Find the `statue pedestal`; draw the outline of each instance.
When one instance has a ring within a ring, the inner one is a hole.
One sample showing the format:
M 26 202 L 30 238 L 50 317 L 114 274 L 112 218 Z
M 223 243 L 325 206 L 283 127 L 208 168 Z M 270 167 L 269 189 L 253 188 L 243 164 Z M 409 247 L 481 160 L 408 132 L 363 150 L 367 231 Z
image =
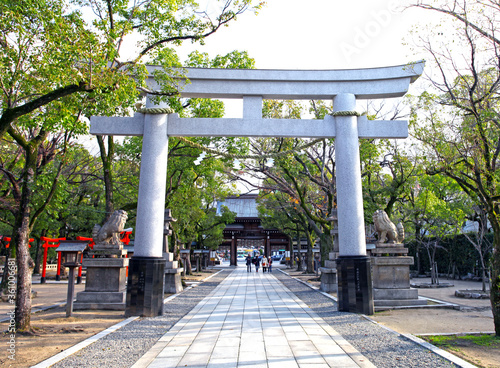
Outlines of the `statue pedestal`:
M 178 261 L 174 261 L 174 253 L 164 253 L 164 258 L 166 259 L 165 266 L 165 273 L 164 292 L 173 294 L 180 293 L 183 289 L 181 279 L 181 274 L 184 269 L 178 267 Z
M 126 278 L 126 268 L 129 263 L 129 259 L 125 258 L 92 258 L 83 260 L 83 266 L 86 267 L 86 280 L 85 291 L 78 293 L 76 301 L 73 305 L 74 310 L 96 309 L 113 310 L 125 310 L 126 292 L 126 288 L 125 284 Z
M 395 257 L 402 256 L 406 256 L 408 253 L 408 249 L 404 247 L 404 245 L 400 243 L 390 244 L 391 243 L 388 243 L 384 244 L 376 244 L 374 249 L 370 249 L 370 254 L 373 256 L 377 256 L 386 255 Z
M 413 257 L 405 256 L 381 256 L 381 257 L 371 257 L 372 271 L 374 305 L 376 310 L 387 309 L 386 307 L 411 306 L 423 305 L 427 304 L 426 300 L 418 299 L 418 289 L 410 289 L 410 279 L 409 268 L 414 262 Z

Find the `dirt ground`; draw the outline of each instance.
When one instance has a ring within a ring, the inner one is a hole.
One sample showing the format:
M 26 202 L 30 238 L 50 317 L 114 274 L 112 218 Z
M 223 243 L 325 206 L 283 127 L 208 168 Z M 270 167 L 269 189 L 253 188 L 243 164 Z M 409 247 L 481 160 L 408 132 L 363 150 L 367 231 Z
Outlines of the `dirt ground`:
M 59 307 L 31 315 L 34 334 L 16 334 L 16 355 L 15 360 L 8 359 L 9 334 L 5 333 L 8 327 L 8 322 L 0 322 L 0 347 L 0 367 L 28 367 L 46 359 L 125 319 L 123 312 L 115 311 L 75 311 L 72 318 L 65 318 L 65 307 Z M 456 298 L 453 293 L 456 288 L 465 289 L 466 287 L 458 282 L 456 287 L 438 290 L 419 289 L 419 295 L 437 299 L 460 305 L 461 309 L 411 309 L 377 312 L 371 319 L 398 332 L 419 335 L 445 333 L 453 333 L 490 332 L 494 330 L 489 300 L 475 300 Z M 467 360 L 481 367 L 500 367 L 500 346 L 467 346 L 465 342 L 460 341 L 461 345 L 449 348 L 450 352 Z M 33 300 L 33 306 L 52 305 L 66 300 L 67 284 L 62 282 L 57 284 L 34 284 L 33 289 L 39 294 Z M 192 285 L 203 280 L 219 270 L 208 270 L 183 278 L 187 285 Z M 319 287 L 320 282 L 316 275 L 305 275 L 300 272 L 285 270 L 292 276 Z M 0 317 L 4 318 L 11 307 L 6 303 L 0 303 Z M 76 292 L 84 290 L 84 285 L 76 285 Z
M 15 360 L 9 359 L 8 345 L 10 341 L 8 330 L 8 322 L 0 322 L 0 367 L 26 368 L 51 357 L 125 319 L 123 311 L 74 311 L 72 317 L 66 318 L 65 305 L 52 309 L 32 314 L 32 320 L 33 334 L 17 334 L 15 340 Z M 33 309 L 46 305 L 53 305 L 60 302 L 65 302 L 67 295 L 67 282 L 40 284 L 35 281 L 32 288 L 38 294 L 32 301 Z M 182 278 L 189 284 L 193 282 L 200 282 L 218 270 L 207 270 L 202 272 L 197 272 Z M 3 319 L 12 307 L 6 303 L 0 302 L 0 315 Z M 76 285 L 75 292 L 84 291 L 84 284 Z M 165 294 L 166 298 L 172 294 Z
M 200 272 L 195 272 L 191 275 L 182 276 L 182 280 L 189 282 L 190 281 L 200 282 L 208 277 L 212 274 L 219 271 L 220 270 L 212 269 L 207 269 Z
M 32 334 L 17 334 L 15 341 L 15 360 L 9 359 L 9 354 L 4 347 L 0 355 L 0 367 L 28 367 L 40 362 L 86 339 L 123 320 L 124 319 L 123 312 L 119 311 L 75 311 L 72 317 L 66 318 L 66 314 L 65 307 L 58 307 L 43 312 L 37 313 L 32 315 L 32 324 L 34 331 Z M 1 338 L 2 342 L 1 346 L 6 347 L 10 337 L 4 332 L 7 328 L 7 323 L 1 323 L 0 328 L 3 332 Z
M 471 334 L 475 334 L 481 332 L 489 332 L 494 330 L 492 318 L 484 317 L 487 311 L 470 309 L 458 310 L 440 308 L 442 309 L 416 309 L 394 310 L 374 313 L 376 314 L 370 318 L 400 333 L 409 333 L 424 338 L 429 335 L 436 334 L 458 333 L 462 335 Z M 496 344 L 488 346 L 476 345 L 465 340 L 456 340 L 456 345 L 444 346 L 439 346 L 443 349 L 481 367 L 496 368 L 500 368 L 500 344 Z

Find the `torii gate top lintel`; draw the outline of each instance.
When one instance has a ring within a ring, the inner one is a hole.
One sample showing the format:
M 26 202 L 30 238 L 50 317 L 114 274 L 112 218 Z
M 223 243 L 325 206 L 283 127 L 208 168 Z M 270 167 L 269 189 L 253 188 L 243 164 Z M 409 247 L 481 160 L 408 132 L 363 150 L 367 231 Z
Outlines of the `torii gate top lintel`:
M 190 83 L 179 80 L 180 93 L 182 97 L 191 98 L 242 98 L 246 96 L 259 96 L 265 99 L 331 99 L 341 93 L 350 93 L 355 95 L 357 99 L 372 99 L 400 97 L 407 92 L 409 84 L 414 82 L 423 72 L 424 61 L 397 66 L 357 69 L 319 70 L 246 69 L 229 69 L 185 68 L 184 72 Z M 159 89 L 153 77 L 155 71 L 162 67 L 156 66 L 147 66 L 150 77 L 147 82 L 150 89 Z
M 243 119 L 179 118 L 175 113 L 170 116 L 167 131 L 168 136 L 253 136 L 331 138 L 337 136 L 333 116 L 326 116 L 324 120 L 270 119 L 262 119 L 262 99 L 318 99 L 331 100 L 342 94 L 353 95 L 356 99 L 401 97 L 407 92 L 410 83 L 414 82 L 423 72 L 424 61 L 405 65 L 379 68 L 340 70 L 276 70 L 187 68 L 183 70 L 189 79 L 189 83 L 179 77 L 179 89 L 182 97 L 205 98 L 243 98 Z M 144 135 L 144 116 L 139 114 L 132 118 L 123 118 L 127 121 L 109 117 L 91 117 L 91 134 L 132 135 Z M 406 121 L 378 121 L 376 126 L 364 117 L 358 117 L 358 137 L 371 139 L 378 138 L 406 138 L 408 133 Z M 153 77 L 159 66 L 148 66 L 149 77 L 146 82 L 151 90 L 160 89 Z M 154 107 L 149 99 L 147 107 Z

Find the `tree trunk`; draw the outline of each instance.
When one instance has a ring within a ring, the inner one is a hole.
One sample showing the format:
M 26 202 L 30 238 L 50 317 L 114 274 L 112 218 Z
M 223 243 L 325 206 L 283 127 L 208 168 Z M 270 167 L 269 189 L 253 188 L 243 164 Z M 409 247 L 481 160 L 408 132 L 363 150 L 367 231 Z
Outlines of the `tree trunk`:
M 314 273 L 314 259 L 312 249 L 314 245 L 311 232 L 307 231 L 306 236 L 308 245 L 307 252 L 307 257 L 306 272 L 309 273 Z
M 416 217 L 414 220 L 415 226 L 415 238 L 416 248 L 417 268 L 417 275 L 421 275 L 422 274 L 421 261 L 420 257 L 421 253 L 421 247 L 420 238 L 421 230 L 421 226 L 418 225 L 418 221 Z
M 435 261 L 435 257 L 437 246 L 437 244 L 435 243 L 433 248 L 430 263 L 431 261 L 431 282 L 434 286 L 434 284 L 438 285 L 439 283 L 438 277 L 437 264 Z
M 185 269 L 185 274 L 188 275 L 192 275 L 191 255 L 191 253 L 190 252 L 185 259 L 184 265 Z M 191 241 L 186 247 L 186 249 L 191 249 Z
M 333 239 L 332 235 L 326 233 L 322 233 L 320 237 L 320 241 L 321 261 L 321 265 L 325 266 L 324 265 L 324 261 L 329 260 L 329 255 L 333 250 Z
M 34 263 L 29 254 L 28 243 L 29 231 L 25 220 L 19 230 L 16 238 L 17 247 L 16 251 L 18 272 L 17 279 L 16 310 L 15 318 L 16 320 L 16 331 L 29 331 L 31 328 L 30 324 L 31 308 L 31 295 L 32 273 Z
M 26 151 L 26 156 L 25 171 L 21 198 L 15 224 L 15 236 L 11 245 L 16 247 L 16 254 L 18 271 L 17 278 L 17 288 L 15 318 L 17 331 L 29 331 L 31 328 L 30 324 L 31 308 L 31 294 L 32 272 L 34 265 L 29 253 L 30 214 L 30 204 L 32 196 L 35 179 L 36 161 L 36 153 L 29 147 Z
M 496 336 L 500 336 L 500 223 L 496 217 L 492 218 L 490 216 L 490 222 L 493 228 L 494 232 L 494 239 L 493 250 L 491 260 L 491 278 L 490 297 L 493 315 Z
M 169 252 L 172 252 L 174 255 L 174 260 L 179 261 L 180 259 L 179 248 L 180 250 L 179 244 L 180 246 L 180 241 L 178 240 L 177 235 L 175 231 L 172 231 L 172 238 L 170 243 L 169 241 Z
M 108 136 L 108 148 L 107 153 L 103 138 L 101 135 L 96 135 L 97 139 L 100 150 L 100 154 L 101 160 L 103 164 L 103 175 L 105 190 L 105 200 L 106 216 L 105 220 L 106 222 L 114 211 L 113 186 L 113 176 L 112 165 L 114 157 L 115 145 L 113 140 L 113 136 Z
M 297 231 L 297 256 L 298 262 L 297 267 L 297 271 L 301 271 L 303 270 L 302 263 L 302 259 L 301 244 L 300 233 L 301 232 Z M 293 242 L 292 244 L 292 249 L 293 247 Z
M 429 260 L 430 267 L 430 271 L 431 283 L 432 285 L 436 284 L 436 280 L 435 269 L 436 271 L 435 262 L 435 248 L 434 246 L 432 253 L 430 249 L 431 245 L 432 244 L 427 244 L 426 247 L 427 252 Z
M 482 269 L 482 291 L 485 292 L 486 292 L 486 272 L 484 266 Z
M 191 259 L 190 255 L 188 255 L 185 260 L 185 274 L 188 275 L 192 275 L 192 270 Z

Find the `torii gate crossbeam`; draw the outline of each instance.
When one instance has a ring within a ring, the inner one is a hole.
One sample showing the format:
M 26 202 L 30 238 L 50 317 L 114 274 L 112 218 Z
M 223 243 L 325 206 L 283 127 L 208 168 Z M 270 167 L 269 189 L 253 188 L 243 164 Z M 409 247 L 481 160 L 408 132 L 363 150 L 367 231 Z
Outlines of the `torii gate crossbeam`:
M 115 117 L 91 117 L 91 134 L 132 135 L 143 135 L 143 143 L 134 255 L 130 261 L 127 294 L 126 314 L 149 316 L 162 314 L 163 278 L 164 261 L 162 257 L 163 221 L 169 136 L 230 136 L 336 138 L 336 160 L 337 204 L 339 235 L 338 284 L 339 310 L 372 314 L 373 310 L 370 264 L 366 251 L 359 152 L 359 138 L 406 138 L 408 133 L 407 121 L 369 121 L 364 117 L 358 117 L 350 113 L 356 109 L 356 99 L 368 99 L 402 97 L 407 91 L 410 83 L 414 82 L 423 72 L 424 62 L 383 68 L 347 70 L 269 70 L 205 69 L 185 68 L 190 84 L 179 78 L 181 97 L 220 98 L 243 98 L 243 119 L 210 119 L 180 118 L 175 114 L 136 114 L 131 118 Z M 262 119 L 262 99 L 332 99 L 334 112 L 344 112 L 343 116 L 328 116 L 321 120 Z M 150 88 L 158 88 L 151 76 L 147 81 Z M 147 108 L 163 106 L 153 105 L 148 97 Z M 151 75 L 159 67 L 147 67 Z

